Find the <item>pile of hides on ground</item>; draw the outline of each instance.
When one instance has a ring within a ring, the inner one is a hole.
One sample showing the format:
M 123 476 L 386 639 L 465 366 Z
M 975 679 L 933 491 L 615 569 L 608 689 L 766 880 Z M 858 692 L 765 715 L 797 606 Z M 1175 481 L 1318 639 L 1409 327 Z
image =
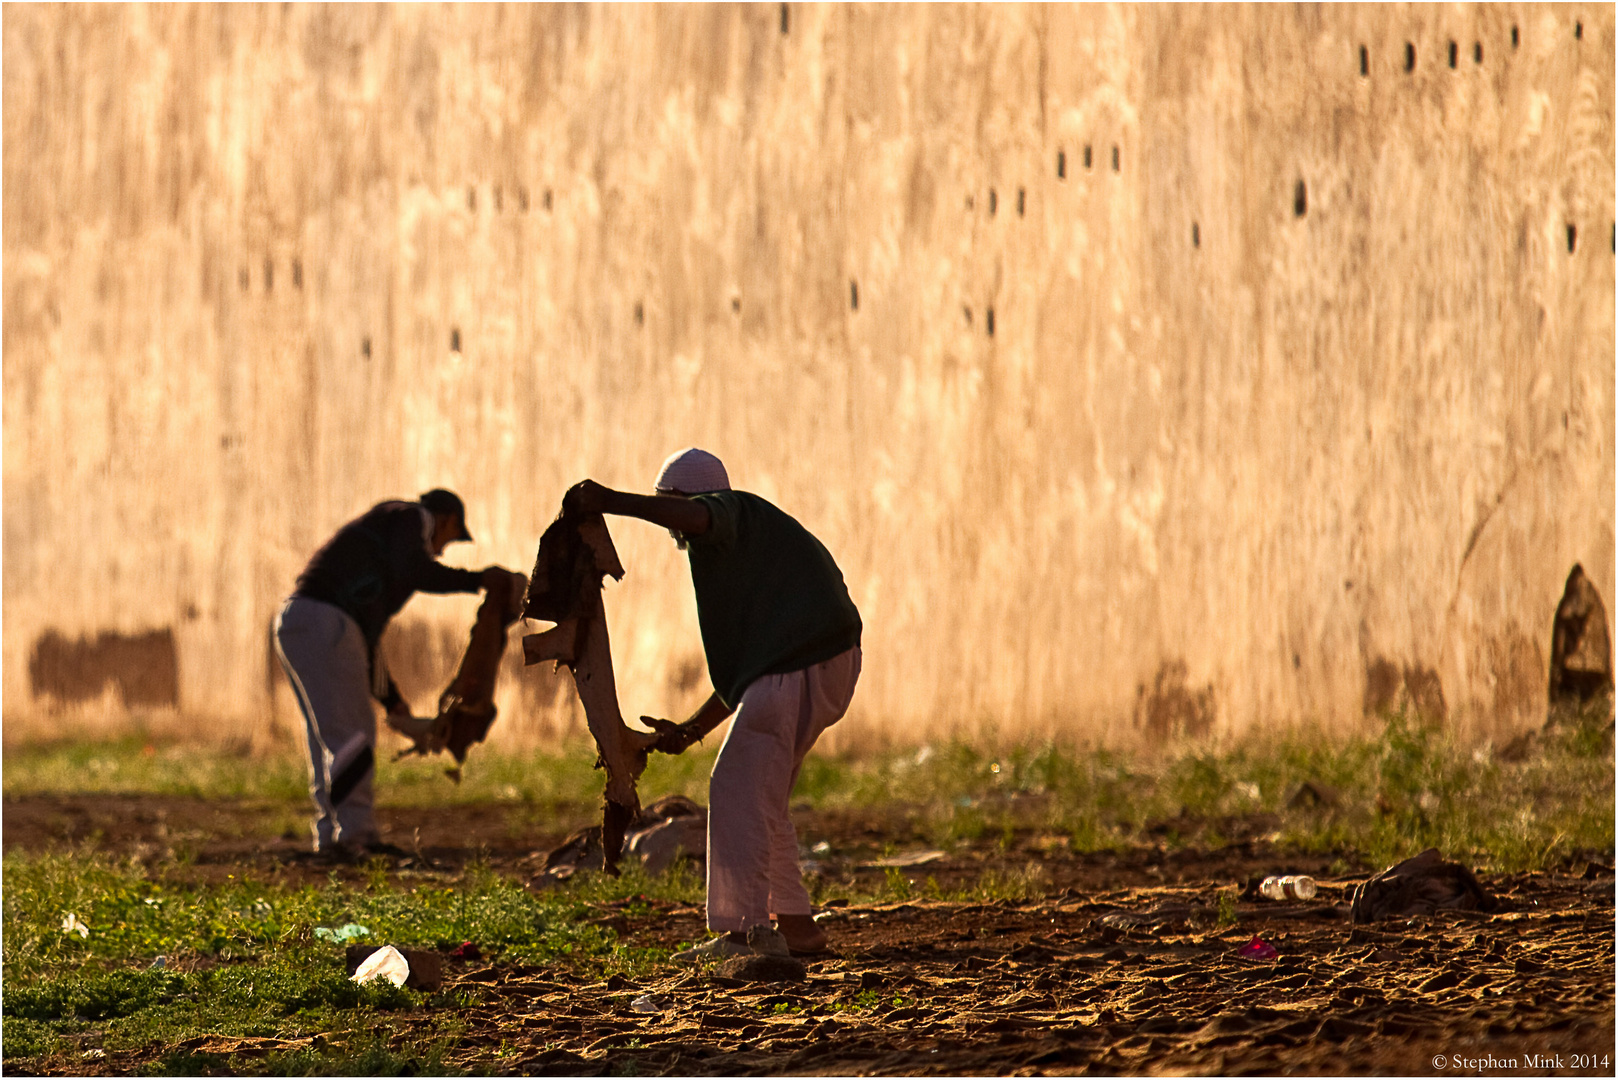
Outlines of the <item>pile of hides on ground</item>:
M 1430 848 L 1380 872 L 1356 888 L 1350 905 L 1353 923 L 1366 923 L 1392 918 L 1431 914 L 1441 910 L 1495 911 L 1499 903 L 1483 887 L 1472 872 L 1461 864 L 1445 861 L 1436 848 Z
M 685 796 L 669 795 L 655 801 L 640 812 L 626 829 L 624 850 L 627 855 L 641 864 L 648 874 L 661 874 L 681 858 L 700 863 L 706 858 L 707 810 Z M 593 826 L 574 833 L 546 856 L 544 867 L 531 884 L 539 888 L 564 881 L 580 870 L 605 870 L 606 862 L 601 826 Z

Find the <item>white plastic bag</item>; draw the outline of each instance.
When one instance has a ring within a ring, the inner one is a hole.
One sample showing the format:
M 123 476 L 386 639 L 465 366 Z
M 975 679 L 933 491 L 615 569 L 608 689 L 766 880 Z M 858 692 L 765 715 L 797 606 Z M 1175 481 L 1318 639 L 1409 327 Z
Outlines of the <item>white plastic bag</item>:
M 410 970 L 408 962 L 402 954 L 393 946 L 384 946 L 366 958 L 359 966 L 352 978 L 356 983 L 364 984 L 378 978 L 385 978 L 396 986 L 403 985 L 409 976 Z

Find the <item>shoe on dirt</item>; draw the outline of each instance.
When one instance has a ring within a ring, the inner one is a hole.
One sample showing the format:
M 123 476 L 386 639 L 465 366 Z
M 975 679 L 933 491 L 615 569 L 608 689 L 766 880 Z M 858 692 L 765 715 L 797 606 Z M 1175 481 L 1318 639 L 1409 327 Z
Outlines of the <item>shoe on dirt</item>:
M 695 962 L 701 960 L 721 960 L 737 956 L 748 956 L 754 954 L 754 950 L 746 944 L 736 942 L 727 935 L 722 935 L 697 946 L 674 953 L 670 959 L 679 962 Z
M 780 932 L 765 923 L 753 927 L 747 931 L 747 945 L 756 954 L 786 957 L 790 956 L 791 952 L 786 939 Z

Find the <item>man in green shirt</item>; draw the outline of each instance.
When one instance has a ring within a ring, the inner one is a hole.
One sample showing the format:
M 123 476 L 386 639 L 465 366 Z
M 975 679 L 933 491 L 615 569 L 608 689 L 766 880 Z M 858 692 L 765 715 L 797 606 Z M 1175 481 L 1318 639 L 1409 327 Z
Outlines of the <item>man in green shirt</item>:
M 775 920 L 777 930 L 795 953 L 824 950 L 826 937 L 814 922 L 798 864 L 798 843 L 787 807 L 802 762 L 821 732 L 845 715 L 859 676 L 861 620 L 831 554 L 801 524 L 760 496 L 731 489 L 722 462 L 708 452 L 691 447 L 668 457 L 649 496 L 616 491 L 586 480 L 568 494 L 580 510 L 634 517 L 668 528 L 689 557 L 703 643 L 714 693 L 683 725 L 664 724 L 659 749 L 678 754 L 735 714 L 711 775 L 707 861 L 707 922 L 720 936 L 675 958 L 719 957 L 748 953 L 747 930 Z

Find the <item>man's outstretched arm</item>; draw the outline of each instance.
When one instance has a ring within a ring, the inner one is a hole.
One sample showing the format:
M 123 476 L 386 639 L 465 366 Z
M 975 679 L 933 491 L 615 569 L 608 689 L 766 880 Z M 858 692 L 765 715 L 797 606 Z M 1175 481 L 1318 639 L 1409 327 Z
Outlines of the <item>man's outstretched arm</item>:
M 646 716 L 640 717 L 643 723 L 659 732 L 659 739 L 651 748 L 668 754 L 679 754 L 700 741 L 733 714 L 734 709 L 726 705 L 715 692 L 696 710 L 688 720 L 681 724 Z
M 583 480 L 569 490 L 564 499 L 564 508 L 572 508 L 584 513 L 598 513 L 634 517 L 689 536 L 698 536 L 707 532 L 711 523 L 709 510 L 701 503 L 676 495 L 644 495 L 619 491 L 601 485 L 591 480 Z

